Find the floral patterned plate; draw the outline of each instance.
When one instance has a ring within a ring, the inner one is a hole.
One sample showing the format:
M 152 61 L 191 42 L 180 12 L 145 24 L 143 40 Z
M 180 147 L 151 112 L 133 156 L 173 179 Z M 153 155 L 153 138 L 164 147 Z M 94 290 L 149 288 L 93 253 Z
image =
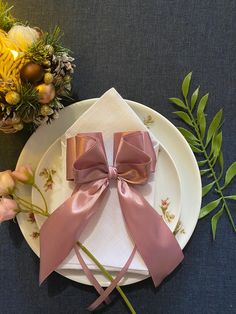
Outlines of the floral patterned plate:
M 174 232 L 182 249 L 189 240 L 195 228 L 198 219 L 201 203 L 201 179 L 196 160 L 187 142 L 174 125 L 161 115 L 153 110 L 145 106 L 132 101 L 128 101 L 129 104 L 136 113 L 150 129 L 156 137 L 165 147 L 171 156 L 176 166 L 180 178 L 181 192 L 181 213 L 179 221 Z M 18 161 L 17 166 L 28 163 L 30 163 L 36 168 L 41 158 L 52 143 L 65 132 L 72 123 L 96 101 L 96 99 L 91 99 L 82 101 L 65 108 L 61 113 L 58 119 L 54 121 L 51 125 L 44 125 L 38 128 L 37 130 L 30 138 L 23 149 Z M 24 214 L 20 214 L 17 219 L 22 232 L 26 240 L 34 252 L 39 256 L 39 233 L 37 225 L 34 221 L 33 217 L 29 217 Z M 58 272 L 68 278 L 81 283 L 90 284 L 83 272 L 79 270 L 64 269 Z M 132 284 L 148 277 L 138 274 L 128 273 L 121 284 Z M 107 286 L 109 284 L 100 272 L 95 272 L 96 277 L 103 286 Z M 31 199 L 31 189 L 25 187 L 21 192 L 25 198 Z M 162 206 L 166 206 L 165 199 Z

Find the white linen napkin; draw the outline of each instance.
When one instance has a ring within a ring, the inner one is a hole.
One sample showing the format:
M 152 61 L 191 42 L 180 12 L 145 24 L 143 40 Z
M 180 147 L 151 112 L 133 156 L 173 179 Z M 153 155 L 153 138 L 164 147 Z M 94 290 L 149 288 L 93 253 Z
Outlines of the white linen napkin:
M 130 255 L 134 245 L 127 231 L 120 207 L 115 182 L 111 182 L 109 190 L 106 195 L 102 206 L 92 218 L 82 233 L 80 240 L 108 270 L 118 270 L 122 268 Z M 112 165 L 113 153 L 113 134 L 116 132 L 125 131 L 148 130 L 144 124 L 113 87 L 111 88 L 74 123 L 65 133 L 61 138 L 62 158 L 62 165 L 65 179 L 66 177 L 66 139 L 74 136 L 80 132 L 102 132 L 108 160 L 109 164 Z M 137 187 L 151 205 L 154 205 L 155 184 L 154 175 L 152 175 L 147 185 Z M 136 253 L 128 271 L 147 274 L 147 268 L 140 255 Z M 58 268 L 69 269 L 74 269 L 81 268 L 73 251 Z M 72 194 L 74 184 L 65 180 L 62 183 L 61 192 L 62 202 Z M 90 269 L 95 269 L 97 268 L 86 255 L 82 252 L 83 257 Z M 155 150 L 158 151 L 159 145 L 158 141 L 152 135 L 152 139 Z

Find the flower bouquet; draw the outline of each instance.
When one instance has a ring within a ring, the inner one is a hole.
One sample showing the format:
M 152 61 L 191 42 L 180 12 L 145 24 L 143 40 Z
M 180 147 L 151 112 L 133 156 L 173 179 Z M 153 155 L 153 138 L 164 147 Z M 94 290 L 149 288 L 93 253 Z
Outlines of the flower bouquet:
M 6 133 L 14 133 L 22 129 L 26 124 L 30 124 L 36 127 L 44 121 L 49 122 L 58 116 L 58 111 L 64 107 L 61 102 L 62 96 L 68 96 L 71 88 L 71 74 L 73 73 L 75 65 L 73 64 L 74 58 L 71 58 L 69 49 L 63 47 L 60 42 L 61 34 L 59 27 L 55 27 L 52 32 L 44 32 L 38 27 L 31 27 L 23 23 L 16 20 L 10 13 L 11 8 L 0 0 L 0 130 Z

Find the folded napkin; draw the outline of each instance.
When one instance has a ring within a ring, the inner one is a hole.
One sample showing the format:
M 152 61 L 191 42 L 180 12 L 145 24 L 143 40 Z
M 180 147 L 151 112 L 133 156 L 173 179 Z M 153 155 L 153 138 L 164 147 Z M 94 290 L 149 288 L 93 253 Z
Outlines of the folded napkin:
M 61 138 L 63 178 L 65 178 L 61 184 L 61 199 L 57 203 L 61 203 L 70 196 L 73 190 L 74 186 L 73 182 L 66 181 L 66 139 L 74 136 L 78 133 L 89 132 L 102 132 L 109 165 L 112 165 L 113 149 L 113 135 L 115 132 L 132 131 L 148 131 L 143 123 L 129 106 L 117 92 L 114 88 L 111 88 L 70 127 Z M 119 203 L 117 192 L 116 183 L 111 181 L 110 186 L 110 191 L 106 195 L 100 208 L 91 219 L 81 235 L 80 240 L 96 257 L 108 270 L 118 270 L 122 268 L 133 250 L 134 245 L 128 234 Z M 154 207 L 155 181 L 155 175 L 152 175 L 148 183 L 142 186 L 136 187 L 145 197 L 148 202 Z M 147 268 L 139 254 L 136 253 L 128 271 L 148 274 Z M 68 269 L 77 269 L 81 267 L 73 250 L 59 268 Z M 83 258 L 91 270 L 97 268 L 86 255 L 82 252 Z M 159 145 L 157 140 L 152 136 L 153 145 L 157 153 Z

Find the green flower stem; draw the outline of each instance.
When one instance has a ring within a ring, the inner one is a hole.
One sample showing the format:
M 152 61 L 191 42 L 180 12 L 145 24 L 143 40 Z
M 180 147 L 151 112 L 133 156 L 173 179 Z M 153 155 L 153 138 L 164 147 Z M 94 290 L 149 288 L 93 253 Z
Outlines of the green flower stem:
M 26 213 L 32 213 L 37 214 L 48 217 L 49 215 L 49 214 L 44 212 L 44 211 L 41 210 L 41 211 L 34 209 L 33 206 L 28 205 L 19 200 L 18 202 L 18 206 L 21 210 L 19 211 Z M 26 210 L 21 208 L 19 205 L 24 206 L 22 207 L 27 208 Z
M 20 201 L 23 205 L 24 204 L 25 207 L 30 208 L 32 209 L 33 207 L 36 208 L 39 213 L 42 214 L 46 213 L 42 208 L 20 197 L 14 193 L 12 195 L 18 200 L 16 201 Z
M 19 211 L 17 211 L 17 215 L 19 213 L 27 213 L 40 214 L 40 215 L 48 217 L 49 215 L 45 213 L 39 212 L 37 210 L 29 209 L 31 208 L 26 209 L 23 209 L 18 202 Z M 20 204 L 23 206 L 27 208 L 28 207 L 23 204 Z
M 33 182 L 32 186 L 38 191 L 42 198 L 45 206 L 45 211 L 43 212 L 48 213 L 48 208 L 46 200 L 43 194 L 40 189 L 35 182 L 34 184 Z
M 201 146 L 202 152 L 204 155 L 205 159 L 206 159 L 215 182 L 216 186 L 217 193 L 218 193 L 220 197 L 223 202 L 224 208 L 225 208 L 232 226 L 234 231 L 235 233 L 236 231 L 236 229 L 235 224 L 229 209 L 224 195 L 223 194 L 222 189 L 219 183 L 219 179 L 218 179 L 213 167 L 212 162 L 212 161 L 208 155 L 200 134 L 199 128 L 195 120 L 188 103 L 187 97 L 184 97 L 187 108 L 188 113 L 191 119 L 196 133 Z
M 20 205 L 24 207 L 25 208 L 27 208 L 27 210 L 23 210 L 23 212 L 27 213 L 25 212 L 33 212 L 37 214 L 40 214 L 41 216 L 42 212 L 43 211 L 39 211 L 35 209 L 33 209 L 33 207 L 26 204 L 21 201 L 18 201 L 18 206 Z
M 110 282 L 114 281 L 112 276 L 94 256 L 89 250 L 78 241 L 77 240 L 77 244 L 82 250 L 96 265 L 101 271 L 106 278 L 110 280 Z M 129 309 L 132 314 L 136 314 L 136 312 L 132 306 L 130 302 L 123 291 L 120 286 L 116 286 L 117 291 L 118 291 Z

